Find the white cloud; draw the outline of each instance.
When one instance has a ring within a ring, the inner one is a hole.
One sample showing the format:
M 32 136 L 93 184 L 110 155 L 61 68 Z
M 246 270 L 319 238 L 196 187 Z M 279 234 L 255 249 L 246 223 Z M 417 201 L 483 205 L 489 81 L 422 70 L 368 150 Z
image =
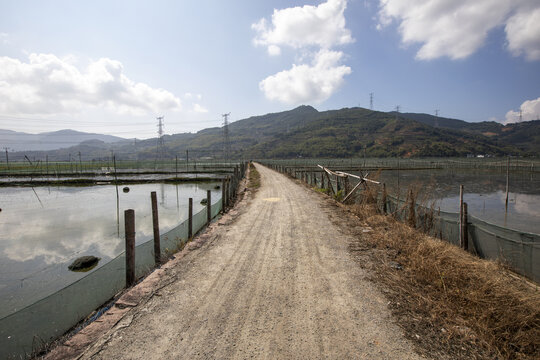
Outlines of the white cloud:
M 289 104 L 310 103 L 319 103 L 327 99 L 340 87 L 344 80 L 344 76 L 351 73 L 351 68 L 340 64 L 343 55 L 342 51 L 331 51 L 333 47 L 354 42 L 350 30 L 346 28 L 346 21 L 344 15 L 348 0 L 329 0 L 317 6 L 307 5 L 301 7 L 296 7 L 274 10 L 270 25 L 264 17 L 251 26 L 257 33 L 253 44 L 266 46 L 269 56 L 280 56 L 282 46 L 287 46 L 300 51 L 299 64 L 293 64 L 291 69 L 282 71 L 267 77 L 259 83 L 260 90 L 264 92 L 266 98 Z M 314 46 L 319 51 L 313 51 Z
M 193 106 L 193 111 L 197 113 L 206 113 L 209 111 L 198 103 L 194 103 Z
M 277 56 L 281 54 L 281 50 L 279 46 L 275 45 L 271 44 L 273 45 L 269 45 L 267 49 L 269 55 L 272 56 Z
M 506 24 L 505 30 L 507 35 L 508 43 L 508 48 L 516 57 L 524 53 L 527 60 L 540 60 L 540 7 L 533 9 L 525 7 L 510 18 Z
M 527 59 L 534 60 L 540 58 L 540 28 L 537 11 L 540 7 L 540 3 L 536 0 L 380 0 L 378 29 L 381 29 L 394 21 L 398 23 L 402 41 L 406 45 L 418 43 L 422 44 L 416 55 L 418 59 L 427 60 L 446 56 L 452 59 L 460 59 L 468 57 L 483 45 L 489 32 L 495 28 L 506 24 L 508 47 L 515 56 L 525 52 Z
M 286 45 L 295 48 L 299 48 L 307 46 L 318 46 L 324 48 L 330 48 L 337 45 L 341 45 L 350 43 L 354 41 L 349 30 L 344 26 L 346 25 L 344 13 L 347 4 L 347 0 L 330 0 L 317 6 L 306 5 L 302 7 L 295 7 L 278 10 L 276 8 L 272 16 L 271 25 L 264 18 L 253 24 L 252 27 L 257 33 L 254 44 L 268 46 L 268 52 L 272 55 L 277 55 L 278 51 L 278 46 Z
M 343 56 L 342 52 L 326 50 L 320 50 L 315 56 L 311 65 L 304 64 L 298 65 L 293 64 L 292 68 L 268 77 L 259 83 L 260 88 L 268 99 L 275 100 L 289 104 L 310 103 L 319 103 L 327 99 L 340 87 L 344 80 L 344 76 L 351 73 L 351 68 L 343 65 L 339 65 L 340 61 Z
M 104 58 L 91 62 L 84 70 L 74 65 L 73 57 L 61 58 L 51 54 L 30 54 L 27 62 L 8 57 L 0 57 L 0 112 L 16 115 L 29 115 L 70 114 L 79 113 L 86 109 L 93 108 L 104 108 L 114 113 L 120 114 L 141 115 L 161 113 L 165 111 L 179 111 L 182 107 L 181 100 L 169 91 L 152 87 L 144 83 L 133 81 L 124 74 L 122 64 L 118 61 Z
M 528 100 L 522 103 L 520 107 L 522 118 L 523 121 L 536 120 L 540 118 L 540 97 L 532 100 Z M 518 111 L 511 110 L 507 112 L 505 124 L 519 122 L 520 112 Z

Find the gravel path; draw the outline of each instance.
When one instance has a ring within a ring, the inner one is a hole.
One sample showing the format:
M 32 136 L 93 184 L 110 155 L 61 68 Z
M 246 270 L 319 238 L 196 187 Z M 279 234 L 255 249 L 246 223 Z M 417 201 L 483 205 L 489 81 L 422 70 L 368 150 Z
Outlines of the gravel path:
M 83 354 L 82 359 L 226 359 L 230 358 L 307 359 L 329 358 L 336 359 L 418 359 L 410 343 L 403 338 L 402 332 L 392 321 L 383 295 L 365 278 L 366 274 L 350 257 L 347 250 L 348 239 L 330 219 L 320 197 L 286 177 L 261 166 L 256 166 L 261 175 L 261 187 L 254 197 L 240 205 L 239 215 L 230 224 L 216 227 L 210 241 L 184 258 L 175 269 L 178 279 L 163 288 L 147 302 L 133 309 L 123 320 Z

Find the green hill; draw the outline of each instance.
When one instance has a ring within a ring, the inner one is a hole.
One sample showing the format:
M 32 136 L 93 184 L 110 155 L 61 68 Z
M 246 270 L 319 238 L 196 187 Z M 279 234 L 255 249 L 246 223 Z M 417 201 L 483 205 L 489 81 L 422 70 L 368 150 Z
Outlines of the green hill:
M 384 157 L 395 156 L 410 157 L 483 155 L 501 156 L 505 155 L 536 156 L 540 151 L 540 120 L 507 125 L 492 122 L 470 123 L 461 120 L 440 118 L 425 114 L 401 114 L 373 111 L 361 108 L 349 108 L 320 112 L 310 106 L 301 106 L 292 110 L 252 117 L 231 123 L 229 127 L 231 158 L 278 158 L 307 157 L 348 157 L 363 156 Z M 191 133 L 168 135 L 164 137 L 164 154 L 165 158 L 184 157 L 187 149 L 191 158 L 222 158 L 224 147 L 223 128 L 214 127 Z M 84 143 L 79 146 L 47 153 L 50 159 L 66 160 L 70 154 L 82 153 L 83 159 L 104 159 L 109 157 L 112 150 L 120 159 L 156 159 L 156 138 L 112 144 L 97 142 Z M 43 159 L 45 152 L 29 154 Z

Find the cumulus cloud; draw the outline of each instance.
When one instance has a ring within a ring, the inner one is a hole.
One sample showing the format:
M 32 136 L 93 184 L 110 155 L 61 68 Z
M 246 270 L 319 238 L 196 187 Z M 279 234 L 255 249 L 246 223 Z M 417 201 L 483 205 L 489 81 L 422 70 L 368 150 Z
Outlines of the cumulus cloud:
M 340 51 L 332 51 L 333 47 L 354 42 L 350 30 L 346 28 L 346 21 L 344 15 L 348 0 L 329 0 L 317 6 L 307 5 L 301 7 L 296 7 L 274 10 L 270 24 L 264 17 L 251 26 L 257 33 L 253 44 L 267 46 L 267 51 L 270 56 L 277 56 L 281 54 L 281 47 L 286 46 L 301 51 L 301 56 L 297 58 L 300 64 L 293 64 L 291 69 L 282 71 L 267 77 L 259 83 L 259 87 L 268 99 L 290 104 L 309 103 L 319 103 L 329 98 L 340 86 L 344 80 L 344 76 L 351 73 L 351 68 L 340 64 L 344 53 Z
M 505 27 L 508 43 L 508 49 L 516 56 L 524 54 L 527 60 L 540 60 L 540 6 L 535 9 L 524 8 L 509 19 Z
M 79 113 L 86 108 L 104 108 L 115 113 L 121 114 L 140 115 L 160 113 L 164 111 L 179 111 L 182 107 L 181 100 L 170 92 L 163 89 L 154 88 L 144 83 L 133 81 L 124 74 L 123 67 L 119 61 L 103 58 L 92 62 L 84 69 L 77 67 L 70 58 L 60 58 L 51 54 L 30 54 L 27 62 L 8 57 L 0 57 L 0 112 L 4 113 L 25 115 L 30 114 L 39 115 Z
M 275 9 L 271 20 L 271 24 L 264 18 L 251 26 L 257 33 L 254 44 L 268 46 L 268 52 L 273 55 L 278 54 L 279 46 L 285 45 L 295 48 L 299 48 L 307 46 L 318 46 L 324 48 L 330 48 L 336 45 L 341 45 L 353 42 L 353 39 L 349 30 L 345 27 L 346 23 L 344 13 L 347 4 L 347 0 L 330 0 L 317 6 L 306 5 L 302 7 L 294 7 L 279 10 Z
M 528 100 L 522 103 L 520 107 L 521 112 L 522 120 L 523 121 L 535 120 L 540 119 L 540 97 L 532 100 Z M 507 112 L 505 124 L 519 122 L 520 118 L 520 111 L 511 110 Z
M 419 60 L 427 60 L 442 57 L 448 57 L 452 59 L 462 59 L 468 57 L 483 45 L 489 32 L 495 28 L 506 24 L 505 30 L 507 35 L 508 49 L 515 55 L 525 54 L 528 60 L 535 60 L 540 58 L 540 26 L 538 21 L 540 5 L 536 0 L 477 0 L 473 1 L 463 0 L 380 0 L 380 4 L 378 16 L 378 28 L 381 29 L 394 21 L 398 23 L 402 41 L 406 45 L 418 43 L 422 44 L 416 56 Z
M 340 86 L 344 80 L 344 76 L 351 73 L 350 67 L 339 64 L 343 56 L 342 52 L 326 50 L 320 50 L 315 56 L 311 65 L 305 64 L 297 65 L 293 64 L 292 68 L 270 76 L 260 82 L 259 86 L 269 100 L 277 100 L 288 104 L 311 103 L 319 103 L 329 98 Z

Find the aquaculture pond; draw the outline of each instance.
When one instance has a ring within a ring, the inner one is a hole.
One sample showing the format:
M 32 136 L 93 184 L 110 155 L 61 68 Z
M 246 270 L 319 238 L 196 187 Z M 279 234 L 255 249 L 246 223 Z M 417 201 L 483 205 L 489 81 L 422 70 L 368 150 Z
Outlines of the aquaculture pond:
M 221 190 L 217 188 L 218 183 L 201 183 L 161 184 L 157 183 L 122 186 L 104 185 L 85 187 L 0 187 L 0 319 L 80 279 L 86 273 L 70 271 L 68 267 L 76 259 L 83 256 L 93 256 L 100 259 L 96 267 L 89 271 L 95 271 L 124 251 L 124 209 L 135 209 L 136 243 L 139 244 L 153 238 L 150 195 L 152 191 L 157 191 L 160 230 L 161 234 L 173 228 L 188 217 L 188 198 L 193 198 L 194 214 L 205 208 L 200 202 L 207 196 L 207 190 L 211 190 L 213 202 L 221 197 Z
M 451 169 L 432 169 L 430 170 L 386 170 L 381 172 L 379 180 L 386 183 L 390 193 L 396 196 L 399 187 L 400 198 L 404 199 L 407 195 L 407 190 L 412 187 L 418 195 L 417 201 L 440 210 L 450 212 L 459 212 L 459 186 L 464 184 L 464 200 L 468 205 L 469 214 L 491 223 L 517 230 L 534 233 L 540 233 L 540 173 L 524 171 L 510 173 L 509 180 L 508 206 L 505 210 L 506 194 L 506 171 Z M 369 177 L 377 176 L 373 172 Z

